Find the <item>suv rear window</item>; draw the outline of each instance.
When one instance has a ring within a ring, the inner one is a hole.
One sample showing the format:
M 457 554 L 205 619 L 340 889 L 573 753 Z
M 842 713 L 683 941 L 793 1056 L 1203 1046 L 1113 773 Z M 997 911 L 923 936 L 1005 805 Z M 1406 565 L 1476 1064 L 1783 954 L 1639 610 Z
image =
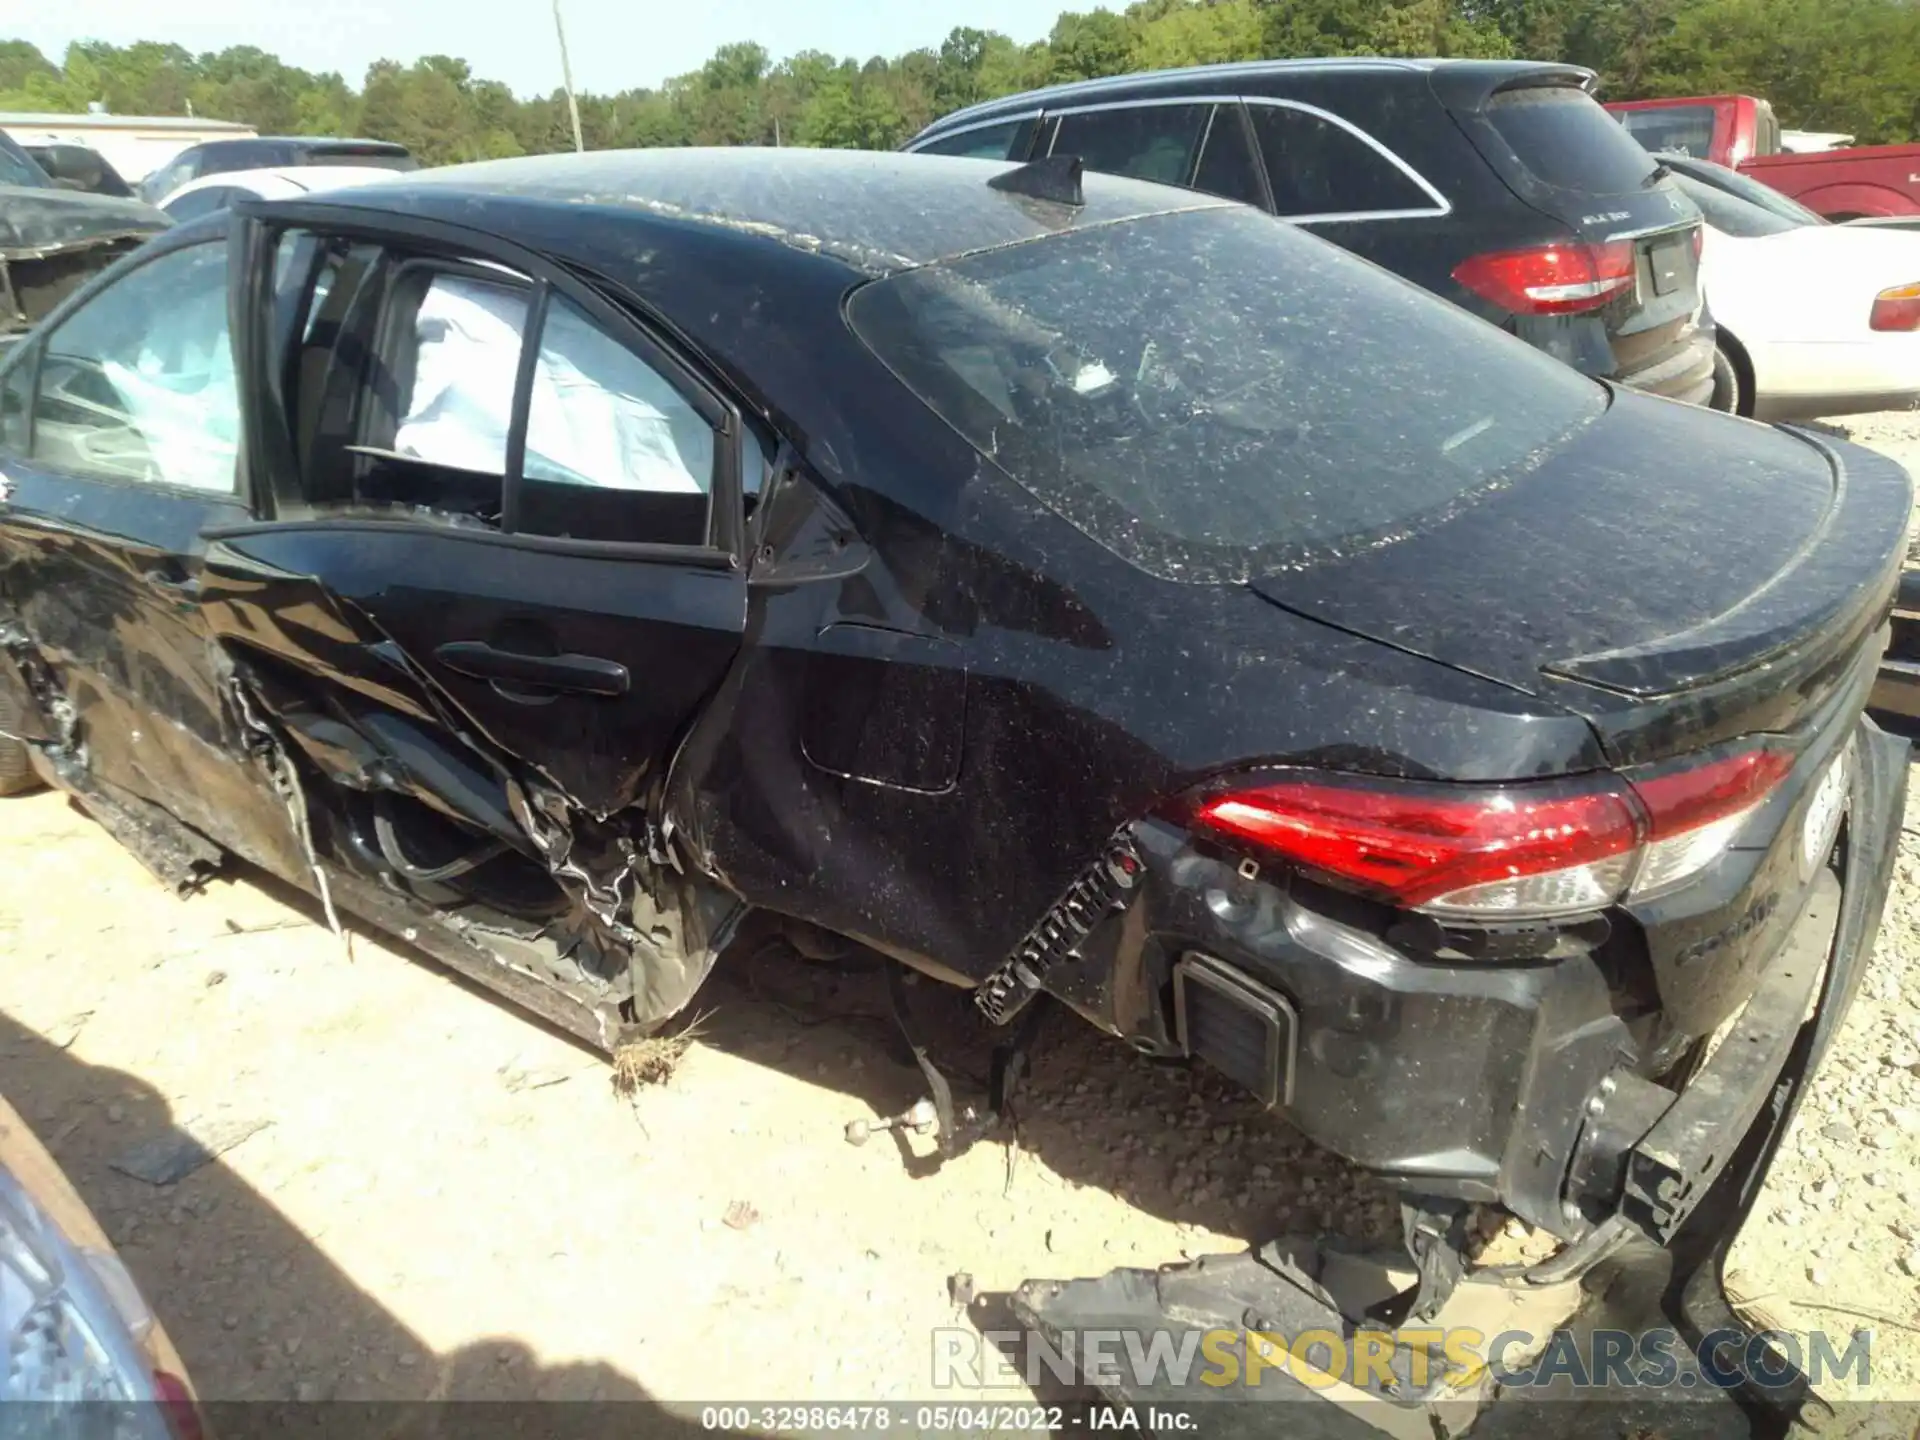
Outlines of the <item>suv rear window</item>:
M 374 150 L 358 148 L 305 147 L 295 156 L 295 163 L 308 166 L 349 167 L 368 168 L 398 171 L 411 171 L 417 169 L 417 161 L 405 150 Z
M 1655 171 L 1656 161 L 1632 135 L 1582 89 L 1563 85 L 1537 85 L 1497 92 L 1487 104 L 1487 117 L 1530 174 L 1539 182 L 1556 188 L 1615 195 L 1643 188 Z
M 848 311 L 855 332 L 903 381 L 985 455 L 1072 524 L 1150 574 L 1187 583 L 1223 583 L 1376 545 L 1442 521 L 1532 469 L 1604 410 L 1604 391 L 1572 369 L 1402 281 L 1263 213 L 1227 207 L 1158 215 L 982 252 L 876 281 L 855 292 Z

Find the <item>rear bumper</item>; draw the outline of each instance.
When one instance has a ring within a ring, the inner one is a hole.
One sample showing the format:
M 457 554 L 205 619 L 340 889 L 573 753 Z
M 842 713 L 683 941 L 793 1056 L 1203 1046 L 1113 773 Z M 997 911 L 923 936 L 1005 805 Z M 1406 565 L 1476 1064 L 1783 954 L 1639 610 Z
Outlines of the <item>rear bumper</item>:
M 1619 370 L 1609 378 L 1638 390 L 1691 404 L 1706 404 L 1712 397 L 1716 331 L 1708 325 L 1691 331 L 1684 341 L 1632 368 Z
M 1080 1376 L 1110 1401 L 1184 1407 L 1219 1402 L 1334 1402 L 1280 1413 L 1244 1403 L 1211 1409 L 1206 1433 L 1446 1436 L 1476 1427 L 1491 1435 L 1545 1433 L 1614 1436 L 1682 1414 L 1703 1418 L 1707 1404 L 1722 1411 L 1697 1433 L 1750 1433 L 1739 1404 L 1800 1404 L 1807 1386 L 1773 1377 L 1764 1389 L 1728 1376 L 1717 1357 L 1727 1348 L 1753 1353 L 1718 1279 L 1724 1254 L 1746 1217 L 1804 1091 L 1860 985 L 1888 891 L 1907 784 L 1907 745 L 1862 720 L 1842 858 L 1815 889 L 1729 1036 L 1626 1156 L 1624 1204 L 1586 1239 L 1531 1269 L 1470 1269 L 1433 1319 L 1416 1332 L 1381 1319 L 1384 1299 L 1413 1280 L 1405 1257 L 1354 1254 L 1301 1234 L 1155 1271 L 1123 1270 L 1079 1281 L 1026 1281 L 1012 1297 L 1013 1313 L 1057 1355 L 1088 1355 L 1090 1338 L 1103 1337 L 1112 1368 Z M 1600 1369 L 1575 1398 L 1604 1403 L 1537 1411 L 1539 1399 L 1566 1399 L 1494 1370 L 1450 1371 L 1439 1359 L 1478 1355 L 1510 1370 L 1564 1337 L 1582 1350 L 1600 1328 L 1666 1336 L 1673 1367 L 1643 1365 L 1644 1348 L 1623 1373 Z M 1199 1361 L 1183 1366 L 1140 1364 L 1139 1356 L 1177 1355 L 1192 1332 Z M 1278 1348 L 1280 1359 L 1257 1365 L 1251 1356 Z
M 1056 967 L 1046 982 L 1057 996 L 1145 1053 L 1200 1059 L 1251 1091 L 1313 1141 L 1422 1200 L 1495 1204 L 1566 1240 L 1582 1239 L 1626 1207 L 1656 1241 L 1671 1239 L 1732 1153 L 1725 1136 L 1746 1131 L 1763 1106 L 1830 951 L 1847 963 L 1884 901 L 1906 781 L 1904 765 L 1883 758 L 1904 746 L 1858 716 L 1870 672 L 1863 669 L 1794 771 L 1721 863 L 1686 893 L 1543 932 L 1447 928 L 1243 862 L 1170 823 L 1145 822 L 1134 830 L 1143 876 L 1120 915 L 1088 935 L 1075 962 Z M 1856 749 L 1844 874 L 1806 853 L 1805 824 L 1816 786 L 1851 735 Z M 1727 1024 L 1739 1029 L 1684 1093 L 1657 1083 L 1696 1042 Z

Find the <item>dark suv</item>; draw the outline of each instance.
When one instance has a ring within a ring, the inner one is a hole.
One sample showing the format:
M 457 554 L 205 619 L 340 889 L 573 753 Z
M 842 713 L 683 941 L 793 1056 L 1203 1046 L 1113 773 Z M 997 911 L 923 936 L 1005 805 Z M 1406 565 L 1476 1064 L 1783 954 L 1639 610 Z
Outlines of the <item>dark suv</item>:
M 1556 63 L 1361 59 L 1257 62 L 1138 74 L 1054 87 L 976 105 L 936 121 L 904 148 L 937 154 L 1020 159 L 1075 153 L 1090 167 L 1222 195 L 1268 209 L 1465 307 L 1583 370 L 1670 397 L 1702 403 L 1711 395 L 1714 342 L 1697 283 L 1700 217 L 1662 169 L 1591 97 L 1592 71 Z
M 207 142 L 190 147 L 139 183 L 141 196 L 157 206 L 182 185 L 209 175 L 245 170 L 305 166 L 363 167 L 403 171 L 417 169 L 417 163 L 405 146 L 387 141 L 300 136 L 292 137 L 261 137 Z

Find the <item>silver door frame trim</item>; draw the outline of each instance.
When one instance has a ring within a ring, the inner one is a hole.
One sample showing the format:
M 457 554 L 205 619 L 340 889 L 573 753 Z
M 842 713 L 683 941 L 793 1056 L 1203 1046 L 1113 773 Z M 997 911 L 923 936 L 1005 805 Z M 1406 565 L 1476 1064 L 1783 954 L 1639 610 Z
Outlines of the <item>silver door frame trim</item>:
M 1454 209 L 1446 196 L 1407 161 L 1359 126 L 1337 114 L 1307 102 L 1270 96 L 1206 93 L 1152 96 L 1051 109 L 1039 109 L 977 121 L 941 132 L 936 141 L 977 130 L 1010 124 L 1018 125 L 1031 120 L 1048 121 L 1071 115 L 1140 108 L 1157 108 L 1180 105 L 1261 105 L 1306 113 L 1339 127 L 1380 155 L 1434 201 L 1433 207 L 1421 207 L 1282 215 L 1277 216 L 1296 224 L 1335 223 L 1445 217 Z M 1057 137 L 1057 129 L 1049 140 L 1049 154 Z

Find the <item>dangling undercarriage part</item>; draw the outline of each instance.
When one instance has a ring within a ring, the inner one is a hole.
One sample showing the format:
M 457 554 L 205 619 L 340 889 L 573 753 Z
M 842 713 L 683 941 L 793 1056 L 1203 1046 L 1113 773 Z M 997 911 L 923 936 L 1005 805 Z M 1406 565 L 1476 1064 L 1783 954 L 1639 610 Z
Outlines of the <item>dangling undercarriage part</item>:
M 393 730 L 342 712 L 324 717 L 272 707 L 246 673 L 229 677 L 229 697 L 250 745 L 285 805 L 331 924 L 335 894 L 351 895 L 347 907 L 607 1051 L 634 1032 L 652 1030 L 686 1006 L 746 908 L 737 898 L 654 858 L 659 833 L 636 811 L 598 820 L 504 756 L 463 735 L 485 768 L 471 770 L 491 787 L 491 828 L 482 828 L 471 794 L 453 799 L 436 792 L 385 740 Z

